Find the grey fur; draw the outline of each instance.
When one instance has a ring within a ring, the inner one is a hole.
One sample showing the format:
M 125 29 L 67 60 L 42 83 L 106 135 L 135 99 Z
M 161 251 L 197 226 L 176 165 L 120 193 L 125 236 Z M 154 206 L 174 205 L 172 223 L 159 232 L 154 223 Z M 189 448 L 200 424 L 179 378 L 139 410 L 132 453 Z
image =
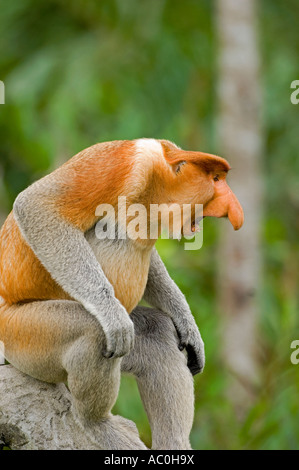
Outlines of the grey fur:
M 135 326 L 136 337 L 135 346 L 131 353 L 122 359 L 121 367 L 123 371 L 127 371 L 135 375 L 142 400 L 149 419 L 152 433 L 152 449 L 191 449 L 189 438 L 194 416 L 194 396 L 192 376 L 187 366 L 187 360 L 185 354 L 178 349 L 179 340 L 172 322 L 168 315 L 158 310 L 144 307 L 137 307 L 131 315 Z

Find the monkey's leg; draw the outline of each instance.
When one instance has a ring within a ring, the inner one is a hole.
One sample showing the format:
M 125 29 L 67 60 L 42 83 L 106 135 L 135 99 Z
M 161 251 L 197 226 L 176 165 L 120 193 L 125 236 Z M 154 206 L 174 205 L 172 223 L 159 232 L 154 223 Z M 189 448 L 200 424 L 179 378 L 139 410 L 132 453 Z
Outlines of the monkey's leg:
M 178 347 L 179 341 L 172 320 L 165 314 L 158 310 L 144 307 L 137 307 L 131 315 L 135 328 L 135 346 L 133 351 L 123 358 L 121 367 L 122 371 L 135 374 L 143 403 L 149 419 L 152 433 L 152 449 L 191 449 L 189 438 L 194 416 L 194 399 L 193 378 L 187 366 L 187 359 Z
M 73 413 L 82 428 L 82 432 L 88 434 L 93 441 L 103 449 L 142 449 L 146 448 L 139 438 L 136 426 L 122 417 L 110 415 L 118 394 L 120 378 L 120 358 L 105 359 L 101 354 L 105 346 L 104 333 L 96 318 L 89 314 L 79 303 L 70 301 L 44 301 L 12 306 L 0 305 L 0 340 L 3 341 L 7 360 L 18 369 L 40 380 L 54 383 L 67 381 L 72 397 L 72 405 Z

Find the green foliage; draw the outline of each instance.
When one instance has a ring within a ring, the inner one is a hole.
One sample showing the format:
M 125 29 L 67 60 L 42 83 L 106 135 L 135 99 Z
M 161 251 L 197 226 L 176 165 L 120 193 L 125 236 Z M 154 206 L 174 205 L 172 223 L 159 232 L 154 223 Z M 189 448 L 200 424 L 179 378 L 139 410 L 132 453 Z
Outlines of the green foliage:
M 0 30 L 2 49 L 0 60 L 0 78 L 6 84 L 6 104 L 0 107 L 0 211 L 7 214 L 15 197 L 23 188 L 85 147 L 101 141 L 142 137 L 167 138 L 186 148 L 215 152 L 215 130 L 216 37 L 213 6 L 208 0 L 166 0 L 143 2 L 137 0 L 65 1 L 60 0 L 8 2 L 0 0 Z M 204 248 L 197 253 L 184 251 L 181 243 L 159 240 L 159 250 L 171 274 L 186 295 L 206 343 L 207 364 L 204 374 L 196 379 L 196 414 L 192 438 L 193 448 L 218 449 L 239 448 L 298 449 L 299 366 L 290 364 L 290 342 L 299 338 L 298 304 L 299 254 L 298 248 L 299 168 L 297 134 L 298 108 L 290 103 L 290 82 L 299 78 L 298 61 L 299 41 L 297 23 L 299 4 L 296 0 L 258 1 L 260 34 L 261 70 L 264 93 L 264 121 L 265 143 L 263 169 L 265 208 L 261 229 L 265 264 L 260 302 L 260 334 L 262 381 L 256 401 L 243 422 L 238 422 L 226 391 L 229 378 L 220 355 L 221 332 L 215 303 L 217 260 L 215 247 L 220 227 L 227 221 L 205 221 Z M 129 377 L 124 377 L 115 411 L 132 418 L 138 425 L 143 439 L 150 444 L 150 431 L 138 394 L 135 382 Z

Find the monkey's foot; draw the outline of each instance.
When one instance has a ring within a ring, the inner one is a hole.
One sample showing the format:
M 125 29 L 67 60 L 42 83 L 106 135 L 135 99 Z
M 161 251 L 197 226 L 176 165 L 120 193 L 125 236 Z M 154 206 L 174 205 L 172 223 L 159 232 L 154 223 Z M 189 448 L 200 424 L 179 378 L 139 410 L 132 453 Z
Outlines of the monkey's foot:
M 84 428 L 84 434 L 103 450 L 146 450 L 147 448 L 141 440 L 135 423 L 120 416 L 111 415 L 95 424 L 81 424 Z

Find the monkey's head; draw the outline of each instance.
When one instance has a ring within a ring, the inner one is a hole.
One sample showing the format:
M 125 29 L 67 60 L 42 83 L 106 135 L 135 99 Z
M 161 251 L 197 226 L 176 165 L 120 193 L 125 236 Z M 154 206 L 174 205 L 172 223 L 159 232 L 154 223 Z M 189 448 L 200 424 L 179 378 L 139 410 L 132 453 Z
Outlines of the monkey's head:
M 171 224 L 171 210 L 169 210 L 169 237 L 179 238 L 182 234 L 187 236 L 196 230 L 198 204 L 204 208 L 200 217 L 228 217 L 235 230 L 242 226 L 244 218 L 243 211 L 240 204 L 226 182 L 226 177 L 230 167 L 226 160 L 217 156 L 200 152 L 182 150 L 174 144 L 166 140 L 146 139 L 137 139 L 99 143 L 82 151 L 57 170 L 62 172 L 59 206 L 61 215 L 85 232 L 95 226 L 100 219 L 105 221 L 109 220 L 114 228 L 116 222 L 120 233 L 121 229 L 129 231 L 136 240 L 147 246 L 158 239 L 163 225 L 162 218 L 152 216 L 152 206 L 166 207 L 165 214 L 172 204 L 179 206 L 179 215 L 184 215 Z M 109 217 L 104 215 L 106 210 L 102 205 L 112 207 Z M 120 197 L 126 207 L 119 208 Z M 188 206 L 191 211 L 184 214 L 184 206 Z M 154 227 L 154 236 L 150 231 Z
M 190 204 L 192 207 L 192 215 L 188 222 L 192 232 L 196 231 L 195 227 L 194 212 L 195 203 L 203 205 L 203 217 L 228 217 L 234 229 L 239 230 L 243 224 L 244 216 L 242 208 L 238 200 L 226 182 L 226 177 L 230 167 L 227 161 L 220 157 L 213 155 L 199 152 L 182 150 L 175 145 L 168 141 L 160 140 L 159 142 L 163 150 L 163 159 L 156 158 L 154 162 L 154 169 L 156 185 L 156 190 L 159 194 L 159 202 L 169 204 L 177 203 L 183 208 L 183 204 Z

